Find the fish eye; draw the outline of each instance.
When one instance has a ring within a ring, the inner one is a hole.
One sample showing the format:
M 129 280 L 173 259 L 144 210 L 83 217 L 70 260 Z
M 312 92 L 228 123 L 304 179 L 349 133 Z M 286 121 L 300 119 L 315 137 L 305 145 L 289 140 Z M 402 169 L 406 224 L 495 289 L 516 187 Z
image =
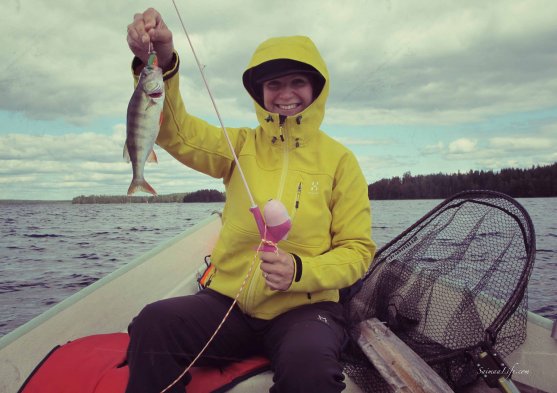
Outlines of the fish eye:
M 156 89 L 157 87 L 157 83 L 154 81 L 148 81 L 144 86 L 146 91 L 151 91 Z

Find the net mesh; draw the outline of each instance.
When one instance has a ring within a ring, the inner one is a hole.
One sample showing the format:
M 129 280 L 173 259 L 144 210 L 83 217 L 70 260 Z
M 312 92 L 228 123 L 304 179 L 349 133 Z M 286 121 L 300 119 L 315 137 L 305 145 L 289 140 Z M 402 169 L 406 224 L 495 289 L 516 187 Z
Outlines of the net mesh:
M 345 305 L 353 340 L 345 354 L 345 372 L 366 392 L 388 392 L 389 388 L 355 343 L 359 335 L 358 323 L 373 317 L 385 322 L 390 329 L 428 363 L 453 389 L 470 384 L 478 378 L 473 360 L 484 347 L 493 348 L 503 356 L 508 355 L 524 341 L 526 336 L 527 306 L 526 287 L 535 259 L 535 237 L 532 222 L 526 211 L 513 199 L 503 194 L 489 191 L 465 191 L 444 201 L 416 223 L 379 250 L 359 292 Z

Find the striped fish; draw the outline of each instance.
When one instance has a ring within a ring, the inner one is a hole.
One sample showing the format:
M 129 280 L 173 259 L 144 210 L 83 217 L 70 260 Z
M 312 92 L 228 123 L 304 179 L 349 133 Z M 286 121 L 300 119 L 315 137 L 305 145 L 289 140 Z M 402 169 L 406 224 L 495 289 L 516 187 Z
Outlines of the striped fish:
M 155 52 L 151 52 L 148 64 L 143 68 L 137 85 L 128 105 L 127 116 L 127 135 L 124 150 L 124 159 L 132 164 L 133 177 L 127 194 L 131 195 L 138 191 L 146 192 L 156 196 L 156 192 L 144 178 L 144 166 L 146 162 L 158 162 L 153 148 L 162 122 L 162 112 L 165 94 L 162 71 L 158 66 Z

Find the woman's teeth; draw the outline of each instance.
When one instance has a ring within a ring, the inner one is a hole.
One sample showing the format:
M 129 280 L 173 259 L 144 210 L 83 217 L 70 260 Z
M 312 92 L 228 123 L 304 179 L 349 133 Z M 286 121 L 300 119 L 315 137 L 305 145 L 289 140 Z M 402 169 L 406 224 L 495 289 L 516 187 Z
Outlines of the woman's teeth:
M 297 104 L 292 104 L 288 105 L 278 105 L 280 109 L 286 110 L 290 110 L 295 108 L 299 105 Z

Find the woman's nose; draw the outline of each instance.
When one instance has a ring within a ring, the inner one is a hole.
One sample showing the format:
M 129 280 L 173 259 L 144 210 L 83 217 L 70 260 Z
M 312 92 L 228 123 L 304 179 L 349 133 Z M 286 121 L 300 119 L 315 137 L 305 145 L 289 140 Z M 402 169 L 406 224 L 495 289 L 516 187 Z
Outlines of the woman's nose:
M 294 91 L 290 86 L 284 86 L 279 92 L 279 96 L 282 97 L 289 97 L 293 95 Z

